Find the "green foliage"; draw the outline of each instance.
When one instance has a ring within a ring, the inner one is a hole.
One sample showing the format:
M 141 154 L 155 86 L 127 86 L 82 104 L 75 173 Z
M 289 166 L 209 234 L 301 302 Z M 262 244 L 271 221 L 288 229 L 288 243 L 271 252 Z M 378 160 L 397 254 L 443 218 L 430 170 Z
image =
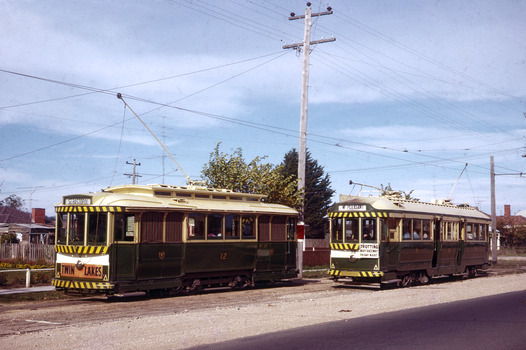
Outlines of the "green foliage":
M 307 238 L 323 238 L 325 234 L 326 216 L 328 208 L 332 205 L 332 198 L 334 191 L 331 187 L 331 183 L 328 174 L 325 174 L 324 169 L 316 160 L 312 159 L 310 152 L 306 152 L 306 177 L 304 193 L 305 199 L 304 207 L 306 231 L 305 234 Z M 299 154 L 294 148 L 286 154 L 284 158 L 283 165 L 284 176 L 291 177 L 297 181 L 298 163 Z M 296 189 L 297 196 L 299 194 Z
M 2 234 L 0 238 L 0 243 L 13 244 L 18 244 L 19 242 L 16 234 L 14 233 L 8 233 L 6 234 Z
M 26 269 L 28 268 L 33 269 L 52 268 L 55 266 L 47 264 L 42 258 L 36 261 L 25 261 L 21 258 L 14 258 L 10 259 L 0 260 L 0 269 Z
M 13 194 L 9 196 L 0 201 L 0 206 L 6 206 L 14 208 L 19 210 L 23 210 L 22 209 L 24 205 L 24 200 L 20 197 L 14 194 Z
M 248 162 L 243 158 L 242 149 L 238 148 L 230 155 L 220 151 L 220 143 L 218 143 L 213 151 L 210 155 L 209 163 L 204 166 L 202 170 L 202 177 L 207 186 L 217 188 L 225 188 L 237 192 L 264 194 L 268 196 L 267 202 L 283 204 L 293 207 L 298 208 L 299 204 L 299 196 L 295 193 L 296 181 L 290 176 L 285 176 L 281 165 L 277 166 L 262 161 L 267 157 L 256 157 L 252 161 Z
M 506 247 L 517 246 L 526 246 L 526 225 L 521 217 L 517 216 L 512 216 L 508 217 L 497 217 L 497 230 L 499 230 L 501 234 L 501 244 Z

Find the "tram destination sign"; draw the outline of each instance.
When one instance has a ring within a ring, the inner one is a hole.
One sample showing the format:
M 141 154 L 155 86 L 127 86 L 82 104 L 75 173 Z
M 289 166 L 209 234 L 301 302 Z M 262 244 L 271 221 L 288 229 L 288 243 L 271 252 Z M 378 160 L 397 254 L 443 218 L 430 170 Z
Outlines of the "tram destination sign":
M 66 205 L 91 205 L 91 198 L 87 197 L 82 197 L 84 198 L 65 198 L 64 203 Z
M 364 204 L 347 204 L 343 205 L 339 205 L 339 211 L 366 211 L 366 205 Z

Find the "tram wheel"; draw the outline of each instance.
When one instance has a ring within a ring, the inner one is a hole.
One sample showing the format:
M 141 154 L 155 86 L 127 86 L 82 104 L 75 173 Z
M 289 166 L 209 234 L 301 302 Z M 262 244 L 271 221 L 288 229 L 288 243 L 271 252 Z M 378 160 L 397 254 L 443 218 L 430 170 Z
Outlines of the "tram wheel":
M 408 287 L 412 285 L 413 279 L 411 275 L 409 274 L 408 274 L 403 277 L 400 285 L 403 287 Z

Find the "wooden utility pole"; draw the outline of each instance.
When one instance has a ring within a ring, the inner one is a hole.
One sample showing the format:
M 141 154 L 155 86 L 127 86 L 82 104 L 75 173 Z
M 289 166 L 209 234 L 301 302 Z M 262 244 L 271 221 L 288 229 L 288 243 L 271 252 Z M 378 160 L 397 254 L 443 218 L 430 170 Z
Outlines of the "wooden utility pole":
M 335 41 L 335 38 L 317 40 L 313 41 L 310 40 L 311 34 L 311 18 L 334 13 L 329 6 L 326 12 L 312 13 L 309 1 L 305 10 L 305 15 L 297 16 L 292 12 L 288 20 L 305 19 L 305 24 L 304 39 L 302 43 L 285 45 L 282 48 L 287 49 L 291 48 L 300 51 L 303 46 L 302 94 L 301 95 L 301 108 L 299 138 L 298 167 L 298 191 L 303 192 L 298 224 L 298 241 L 297 264 L 300 272 L 298 277 L 302 278 L 303 252 L 304 230 L 304 197 L 306 174 L 306 146 L 307 130 L 308 108 L 308 89 L 309 75 L 310 53 L 310 46 L 316 44 Z
M 136 182 L 136 178 L 138 177 L 141 177 L 141 175 L 137 174 L 136 170 L 136 166 L 140 166 L 142 164 L 140 163 L 136 163 L 136 161 L 134 158 L 133 163 L 126 161 L 126 164 L 131 165 L 133 165 L 133 169 L 132 174 L 123 174 L 130 177 L 132 177 L 132 182 L 135 186 Z
M 495 187 L 495 176 L 494 161 L 494 157 L 492 156 L 490 157 L 491 187 L 491 205 L 492 239 L 492 260 L 495 265 L 497 262 L 497 233 L 496 210 Z

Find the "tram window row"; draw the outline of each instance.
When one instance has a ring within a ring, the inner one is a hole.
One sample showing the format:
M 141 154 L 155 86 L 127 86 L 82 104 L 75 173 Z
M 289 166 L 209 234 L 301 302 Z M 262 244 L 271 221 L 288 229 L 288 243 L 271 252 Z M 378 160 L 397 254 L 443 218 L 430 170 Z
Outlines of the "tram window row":
M 381 218 L 378 224 L 382 227 L 381 232 L 381 241 L 432 241 L 436 235 L 440 235 L 440 241 L 456 241 L 460 240 L 475 241 L 485 241 L 488 234 L 488 225 L 479 223 L 462 223 L 459 221 L 420 219 L 396 218 Z M 376 242 L 377 230 L 377 218 L 331 218 L 332 232 L 332 242 L 349 243 L 368 242 Z M 361 231 L 362 237 L 359 236 Z
M 80 245 L 107 245 L 109 240 L 108 228 L 113 228 L 113 241 L 122 242 L 135 242 L 137 236 L 140 243 L 174 243 L 183 242 L 183 235 L 190 241 L 249 240 L 258 240 L 264 242 L 286 241 L 295 239 L 295 218 L 276 215 L 269 215 L 202 213 L 161 212 L 125 213 L 89 212 L 91 213 L 62 213 L 57 216 L 57 244 Z M 137 231 L 138 228 L 141 235 L 136 235 Z

